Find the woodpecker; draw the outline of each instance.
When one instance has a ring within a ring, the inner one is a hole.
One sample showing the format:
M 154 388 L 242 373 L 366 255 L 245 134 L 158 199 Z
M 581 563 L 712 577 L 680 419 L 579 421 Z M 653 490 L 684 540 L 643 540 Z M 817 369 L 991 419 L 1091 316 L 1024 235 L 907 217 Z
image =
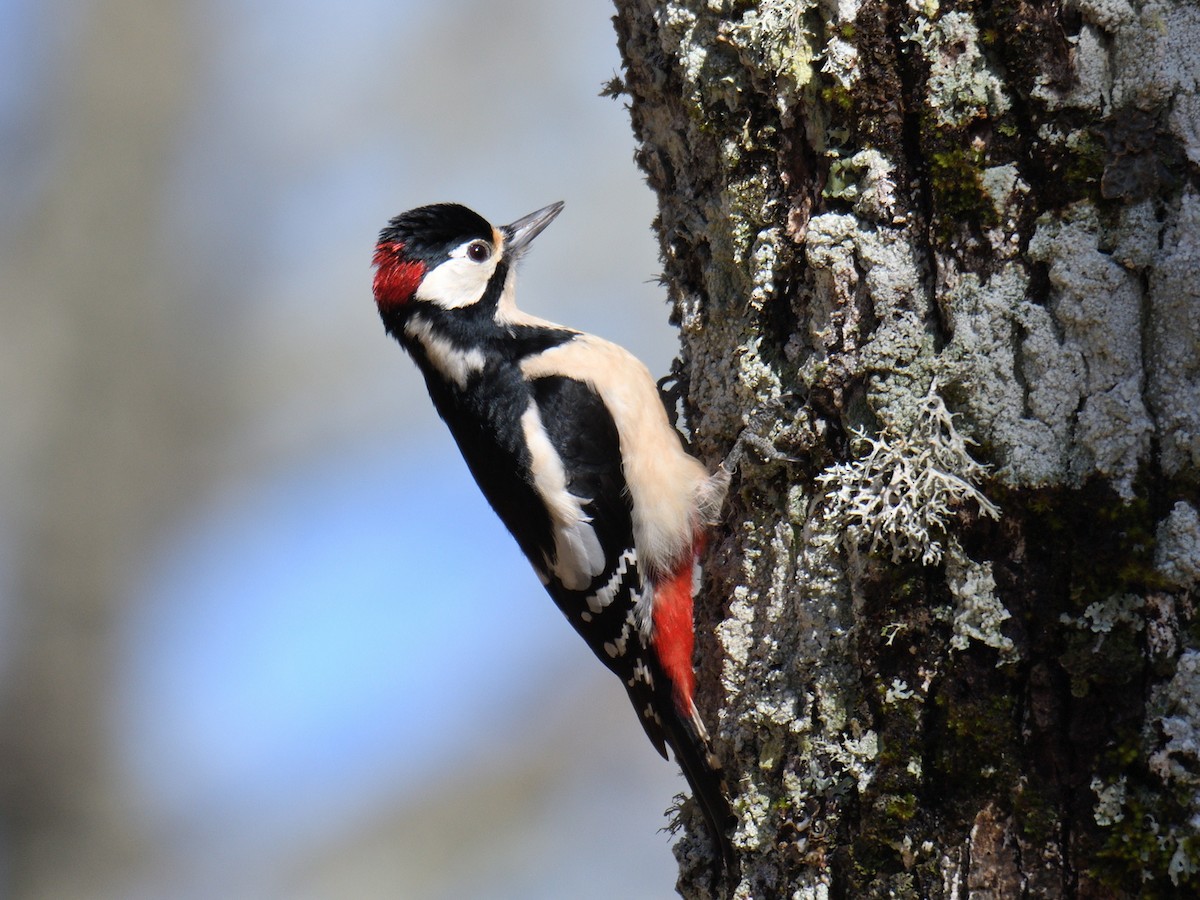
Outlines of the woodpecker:
M 381 232 L 374 254 L 374 296 L 385 328 L 415 360 L 439 415 L 446 423 L 483 494 L 518 543 L 557 606 L 595 654 L 623 682 L 645 732 L 663 758 L 670 746 L 711 829 L 723 868 L 730 870 L 734 859 L 728 831 L 734 820 L 720 770 L 695 703 L 693 581 L 707 526 L 715 523 L 731 477 L 723 465 L 712 474 L 683 448 L 648 369 L 628 351 L 608 341 L 522 312 L 515 305 L 516 266 L 532 241 L 563 209 L 561 201 L 499 228 L 460 204 L 438 204 L 414 209 L 393 218 Z

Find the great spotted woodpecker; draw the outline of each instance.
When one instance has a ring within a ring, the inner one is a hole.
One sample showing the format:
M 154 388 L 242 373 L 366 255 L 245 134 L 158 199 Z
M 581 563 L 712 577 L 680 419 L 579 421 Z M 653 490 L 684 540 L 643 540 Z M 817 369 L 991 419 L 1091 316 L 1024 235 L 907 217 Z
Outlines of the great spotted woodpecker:
M 684 450 L 647 368 L 622 347 L 517 310 L 514 298 L 516 265 L 532 240 L 558 215 L 564 204 L 557 203 L 498 228 L 461 204 L 423 206 L 394 217 L 380 235 L 374 257 L 374 295 L 385 327 L 411 355 L 424 376 L 435 407 L 448 426 L 482 492 L 516 540 L 561 611 L 602 662 L 621 679 L 648 737 L 663 757 L 669 744 L 700 804 L 726 869 L 734 860 L 728 833 L 733 817 L 720 772 L 694 701 L 693 571 L 703 547 L 705 527 L 716 519 L 731 476 L 722 466 L 713 474 Z

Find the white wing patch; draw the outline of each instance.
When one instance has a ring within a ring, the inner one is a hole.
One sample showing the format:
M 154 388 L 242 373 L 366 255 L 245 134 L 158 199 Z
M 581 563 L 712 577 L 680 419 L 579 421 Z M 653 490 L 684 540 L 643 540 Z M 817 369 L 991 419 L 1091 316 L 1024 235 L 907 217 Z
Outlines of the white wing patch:
M 599 393 L 614 422 L 620 438 L 623 474 L 632 500 L 632 521 L 639 568 L 649 580 L 666 572 L 691 547 L 695 530 L 723 494 L 724 482 L 709 484 L 709 476 L 703 465 L 684 450 L 677 432 L 670 424 L 651 375 L 643 364 L 621 347 L 590 335 L 582 335 L 522 361 L 521 369 L 529 379 L 569 372 Z
M 531 471 L 535 487 L 550 513 L 555 546 L 555 558 L 547 561 L 547 569 L 569 590 L 581 591 L 589 586 L 593 578 L 603 572 L 605 560 L 603 549 L 582 507 L 586 500 L 570 493 L 566 486 L 566 474 L 562 461 L 545 431 L 536 403 L 532 402 L 520 419 L 524 435 L 531 457 Z
M 457 385 L 460 389 L 465 387 L 470 375 L 483 369 L 487 360 L 479 349 L 462 349 L 444 337 L 437 334 L 425 318 L 414 314 L 404 326 L 405 333 L 421 345 L 431 363 L 443 377 Z

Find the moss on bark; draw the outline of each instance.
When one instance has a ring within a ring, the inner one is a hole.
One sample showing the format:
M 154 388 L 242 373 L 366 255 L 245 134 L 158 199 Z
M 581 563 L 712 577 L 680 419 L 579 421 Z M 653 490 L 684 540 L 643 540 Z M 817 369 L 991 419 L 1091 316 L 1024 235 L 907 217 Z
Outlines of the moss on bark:
M 689 421 L 700 451 L 715 463 L 747 427 L 770 451 L 745 463 L 708 563 L 698 646 L 702 704 L 734 789 L 744 867 L 738 886 L 712 885 L 695 812 L 684 805 L 680 891 L 688 897 L 1012 895 L 1080 897 L 1187 889 L 1195 884 L 1200 758 L 1200 629 L 1192 614 L 1200 561 L 1200 371 L 1194 363 L 1200 340 L 1200 98 L 1200 14 L 1185 0 L 1037 2 L 1033 0 L 761 0 L 618 0 L 616 23 L 640 162 L 660 199 L 659 236 L 689 390 Z M 991 466 L 981 489 L 1003 512 L 994 523 L 969 501 L 955 504 L 936 537 L 945 552 L 926 557 L 860 539 L 872 524 L 839 516 L 833 496 L 884 517 L 865 495 L 883 485 L 846 479 L 869 438 L 914 434 L 932 385 L 953 412 L 974 460 Z

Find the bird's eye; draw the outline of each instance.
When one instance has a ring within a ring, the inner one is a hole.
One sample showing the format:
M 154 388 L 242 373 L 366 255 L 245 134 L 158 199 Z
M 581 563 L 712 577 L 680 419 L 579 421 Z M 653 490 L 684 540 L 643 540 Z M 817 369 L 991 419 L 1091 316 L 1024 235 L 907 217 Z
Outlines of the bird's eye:
M 491 254 L 491 250 L 488 244 L 483 241 L 475 241 L 470 244 L 467 249 L 467 255 L 470 260 L 478 263 L 483 262 L 490 258 Z

